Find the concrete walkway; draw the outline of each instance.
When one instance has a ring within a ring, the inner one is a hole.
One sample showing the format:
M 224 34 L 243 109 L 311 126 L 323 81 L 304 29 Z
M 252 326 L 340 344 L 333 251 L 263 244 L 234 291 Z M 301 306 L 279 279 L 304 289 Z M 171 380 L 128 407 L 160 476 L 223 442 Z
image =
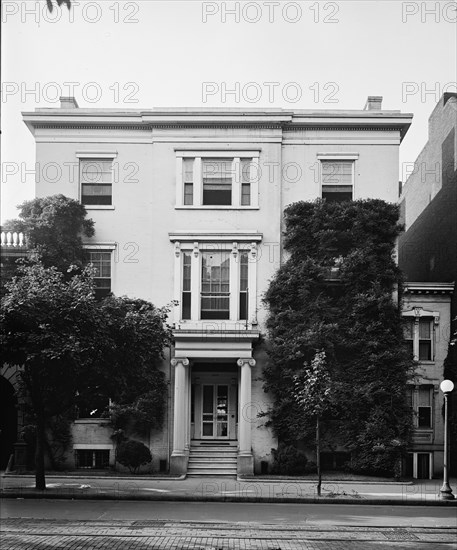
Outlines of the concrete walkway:
M 73 475 L 46 475 L 47 489 L 44 491 L 35 491 L 34 476 L 26 475 L 2 474 L 0 482 L 0 496 L 4 498 L 47 498 L 78 499 L 129 500 L 219 501 L 234 502 L 291 502 L 356 504 L 431 505 L 457 506 L 457 500 L 449 501 L 440 500 L 439 493 L 442 484 L 442 480 L 418 480 L 411 482 L 336 481 L 328 480 L 323 481 L 321 497 L 317 496 L 316 481 L 303 481 L 299 479 L 269 479 L 261 478 L 239 479 L 224 477 L 179 478 L 161 477 Z M 450 485 L 457 495 L 457 479 L 451 479 Z

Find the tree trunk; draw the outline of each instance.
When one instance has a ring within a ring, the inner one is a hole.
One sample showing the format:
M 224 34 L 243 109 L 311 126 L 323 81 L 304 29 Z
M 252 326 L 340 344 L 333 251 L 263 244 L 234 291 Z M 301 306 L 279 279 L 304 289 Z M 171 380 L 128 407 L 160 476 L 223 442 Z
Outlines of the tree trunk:
M 317 496 L 321 496 L 322 475 L 321 471 L 320 456 L 320 420 L 319 416 L 317 416 L 316 427 L 316 461 L 318 477 L 317 492 Z
M 45 474 L 44 459 L 45 437 L 45 427 L 44 416 L 41 411 L 37 414 L 36 437 L 35 466 L 35 474 L 36 490 L 46 490 Z

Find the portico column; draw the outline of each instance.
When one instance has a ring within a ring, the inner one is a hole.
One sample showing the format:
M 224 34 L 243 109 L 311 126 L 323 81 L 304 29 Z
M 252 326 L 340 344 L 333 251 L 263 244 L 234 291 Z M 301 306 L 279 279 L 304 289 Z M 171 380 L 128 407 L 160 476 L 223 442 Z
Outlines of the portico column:
M 250 416 L 251 400 L 251 367 L 255 366 L 256 362 L 253 358 L 240 358 L 237 363 L 241 370 L 240 377 L 239 418 L 239 437 L 238 474 L 253 474 L 253 461 L 251 443 L 251 420 Z
M 188 386 L 187 381 L 188 380 L 186 368 L 189 364 L 189 359 L 179 357 L 171 359 L 171 363 L 175 370 L 174 399 L 173 434 L 173 451 L 171 457 L 170 467 L 171 473 L 181 474 L 186 473 L 187 469 L 188 450 L 186 450 L 187 436 L 187 431 L 186 426 L 189 421 L 187 407 L 188 400 L 187 399 Z

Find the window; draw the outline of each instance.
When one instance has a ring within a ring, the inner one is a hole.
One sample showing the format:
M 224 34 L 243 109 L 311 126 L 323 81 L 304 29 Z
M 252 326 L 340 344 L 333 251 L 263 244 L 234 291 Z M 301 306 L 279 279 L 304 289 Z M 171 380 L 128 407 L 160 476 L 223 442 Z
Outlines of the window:
M 431 360 L 432 358 L 431 331 L 431 321 L 426 318 L 419 320 L 419 360 Z
M 191 255 L 192 254 L 184 252 L 183 255 L 183 277 L 182 300 L 182 319 L 187 320 L 191 319 Z
M 109 449 L 98 450 L 90 449 L 79 449 L 75 451 L 75 460 L 76 468 L 92 469 L 105 469 L 109 468 Z
M 429 386 L 420 386 L 418 393 L 418 428 L 432 428 L 432 407 L 431 409 L 432 391 Z
M 241 159 L 241 206 L 247 206 L 251 205 L 251 171 L 252 159 Z
M 415 318 L 408 317 L 404 326 L 404 335 L 406 347 L 414 358 L 420 361 L 433 361 L 432 337 L 433 333 L 432 323 L 432 319 L 427 317 Z
M 233 171 L 232 167 L 233 163 L 233 159 L 203 159 L 202 163 L 203 181 L 203 205 L 232 205 L 232 177 Z
M 341 202 L 353 199 L 353 172 L 354 162 L 351 160 L 321 160 L 321 171 L 322 193 L 322 198 L 328 201 Z
M 184 205 L 193 205 L 193 169 L 194 159 L 189 158 L 185 158 L 183 161 L 183 174 L 184 196 Z
M 230 319 L 230 251 L 224 251 L 222 252 L 202 252 L 201 309 L 201 319 Z
M 88 253 L 88 263 L 92 263 L 96 271 L 94 276 L 96 287 L 96 298 L 101 299 L 107 296 L 111 291 L 111 252 L 90 250 Z
M 183 328 L 194 330 L 194 324 L 206 320 L 229 321 L 229 327 L 241 325 L 244 329 L 248 329 L 248 322 L 256 326 L 256 290 L 257 244 L 262 238 L 256 231 L 242 235 L 238 233 L 227 232 L 227 238 L 215 231 L 208 234 L 199 232 L 170 234 L 170 238 L 174 244 L 174 320 L 177 325 L 184 324 Z M 215 323 L 204 323 L 206 327 Z
M 81 203 L 85 205 L 112 205 L 112 159 L 94 159 L 80 159 L 80 173 L 81 195 Z
M 258 208 L 258 177 L 260 172 L 258 168 L 259 153 L 239 151 L 223 152 L 202 152 L 201 157 L 197 151 L 177 152 L 177 170 L 176 174 L 177 186 L 177 207 L 212 208 Z
M 413 424 L 415 428 L 430 429 L 432 428 L 432 414 L 433 392 L 433 386 L 429 385 L 421 385 L 416 387 L 410 385 L 407 389 L 407 401 L 413 415 Z
M 248 252 L 244 251 L 240 253 L 240 292 L 239 301 L 240 299 L 239 308 L 239 316 L 240 320 L 248 320 L 248 302 L 249 298 L 248 291 L 248 273 L 249 261 Z

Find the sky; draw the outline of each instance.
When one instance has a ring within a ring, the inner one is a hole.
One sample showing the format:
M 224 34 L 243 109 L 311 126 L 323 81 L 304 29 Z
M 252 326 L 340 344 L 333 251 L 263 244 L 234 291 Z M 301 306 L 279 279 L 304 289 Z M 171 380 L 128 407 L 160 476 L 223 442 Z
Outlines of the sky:
M 16 205 L 35 196 L 35 140 L 22 121 L 21 113 L 43 107 L 59 107 L 58 96 L 75 95 L 80 107 L 146 109 L 157 107 L 221 107 L 311 109 L 362 109 L 368 95 L 383 95 L 383 108 L 414 114 L 413 124 L 400 147 L 399 181 L 404 179 L 427 140 L 428 118 L 443 92 L 457 90 L 457 5 L 456 1 L 426 2 L 369 0 L 290 2 L 285 0 L 265 1 L 217 2 L 158 0 L 84 0 L 74 1 L 70 11 L 64 6 L 48 13 L 45 0 L 2 0 L 2 66 L 1 221 L 18 216 Z

